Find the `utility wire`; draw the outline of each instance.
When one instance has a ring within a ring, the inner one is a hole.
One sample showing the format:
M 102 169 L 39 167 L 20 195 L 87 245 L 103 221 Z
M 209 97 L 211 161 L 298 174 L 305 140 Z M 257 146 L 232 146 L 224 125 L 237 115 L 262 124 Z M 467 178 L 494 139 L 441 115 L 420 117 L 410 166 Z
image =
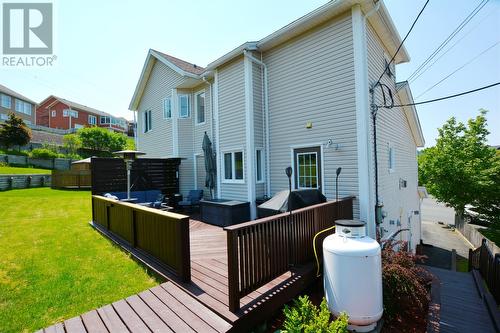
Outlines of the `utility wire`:
M 481 23 L 491 16 L 495 11 L 496 10 L 491 10 L 488 15 L 484 16 L 475 26 L 466 33 L 450 47 L 445 51 L 436 59 L 429 65 L 425 68 L 417 75 L 413 78 L 410 80 L 413 82 L 415 81 L 428 70 L 445 55 L 451 50 L 460 42 L 478 27 L 479 27 Z
M 483 51 L 473 58 L 468 61 L 464 64 L 452 72 L 442 79 L 432 86 L 416 97 L 417 100 L 419 98 L 437 86 L 450 77 L 457 72 L 465 67 L 490 50 L 496 46 L 500 43 L 500 41 L 498 41 Z
M 408 77 L 407 81 L 412 81 L 419 73 L 452 39 L 465 27 L 480 10 L 484 7 L 489 0 L 482 0 L 474 9 L 459 25 L 440 45 L 413 73 Z
M 448 99 L 453 98 L 472 93 L 486 89 L 499 85 L 500 85 L 500 82 L 496 82 L 498 83 L 491 84 L 483 87 L 468 91 L 459 93 L 452 95 L 434 99 L 425 101 L 407 104 L 397 105 L 392 106 L 394 107 L 400 107 L 413 106 L 417 105 L 430 103 Z
M 384 70 L 381 74 L 374 86 L 377 86 L 385 73 L 386 73 L 389 67 L 402 47 L 404 43 L 410 34 L 412 30 L 416 24 L 419 18 L 423 12 L 430 0 L 427 0 L 417 16 L 411 26 L 409 30 L 398 47 L 396 51 L 391 59 L 387 64 Z M 485 0 L 488 1 L 490 0 Z

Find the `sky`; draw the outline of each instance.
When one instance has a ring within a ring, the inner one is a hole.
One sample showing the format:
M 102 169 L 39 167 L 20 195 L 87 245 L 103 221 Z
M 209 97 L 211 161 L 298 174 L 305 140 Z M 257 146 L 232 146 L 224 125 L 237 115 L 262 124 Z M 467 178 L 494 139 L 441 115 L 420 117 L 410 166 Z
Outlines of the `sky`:
M 153 48 L 199 65 L 204 66 L 246 41 L 258 40 L 323 4 L 326 0 L 263 0 L 245 1 L 213 0 L 209 1 L 189 0 L 148 1 L 116 0 L 54 0 L 54 45 L 57 58 L 54 68 L 0 68 L 0 83 L 38 102 L 52 94 L 110 113 L 132 119 L 128 106 L 138 80 L 148 49 Z M 410 84 L 416 102 L 462 92 L 500 81 L 500 44 L 493 45 L 500 41 L 500 0 L 491 0 L 444 49 L 458 43 L 422 75 Z M 398 65 L 396 71 L 398 81 L 406 80 L 478 4 L 482 0 L 431 0 L 406 42 L 405 46 L 412 59 L 409 63 Z M 480 108 L 488 109 L 489 144 L 500 145 L 500 85 L 493 88 L 458 98 L 417 107 L 427 146 L 434 145 L 438 127 L 453 115 L 461 122 L 476 116 Z M 385 3 L 401 37 L 405 35 L 426 0 L 386 0 Z M 420 96 L 427 89 L 477 56 L 477 58 L 434 88 Z

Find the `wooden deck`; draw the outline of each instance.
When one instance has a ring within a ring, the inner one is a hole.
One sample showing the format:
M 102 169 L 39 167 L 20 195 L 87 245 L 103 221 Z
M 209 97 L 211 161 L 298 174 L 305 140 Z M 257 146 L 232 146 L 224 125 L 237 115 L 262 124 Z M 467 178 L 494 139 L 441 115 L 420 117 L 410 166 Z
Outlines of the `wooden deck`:
M 433 267 L 427 267 L 440 281 L 440 299 L 441 307 L 439 315 L 439 328 L 435 331 L 444 333 L 467 332 L 480 332 L 485 333 L 492 332 L 496 332 L 493 322 L 483 301 L 480 296 L 471 273 L 461 273 Z
M 191 283 L 182 282 L 173 274 L 159 265 L 150 257 L 129 247 L 111 234 L 97 225 L 93 225 L 96 229 L 133 254 L 134 257 L 168 280 L 163 284 L 98 309 L 47 328 L 42 332 L 153 332 L 208 332 L 245 331 L 273 316 L 285 303 L 293 298 L 313 281 L 314 265 L 297 266 L 241 299 L 240 304 L 241 309 L 237 313 L 229 312 L 226 232 L 221 228 L 190 219 Z

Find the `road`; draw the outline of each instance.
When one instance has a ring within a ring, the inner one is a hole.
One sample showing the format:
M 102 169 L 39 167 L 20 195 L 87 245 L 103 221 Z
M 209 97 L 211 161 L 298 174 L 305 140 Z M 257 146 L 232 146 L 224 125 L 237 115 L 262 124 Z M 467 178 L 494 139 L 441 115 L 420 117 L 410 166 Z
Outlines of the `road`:
M 453 229 L 448 226 L 449 224 L 454 225 L 454 210 L 439 203 L 434 198 L 428 198 L 423 200 L 421 207 L 422 215 L 422 240 L 425 245 L 423 249 L 424 254 L 428 256 L 426 263 L 428 265 L 446 269 L 451 269 L 451 250 L 455 248 L 458 256 L 464 259 L 468 258 L 468 253 L 470 246 L 466 240 Z M 438 223 L 443 221 L 443 224 Z

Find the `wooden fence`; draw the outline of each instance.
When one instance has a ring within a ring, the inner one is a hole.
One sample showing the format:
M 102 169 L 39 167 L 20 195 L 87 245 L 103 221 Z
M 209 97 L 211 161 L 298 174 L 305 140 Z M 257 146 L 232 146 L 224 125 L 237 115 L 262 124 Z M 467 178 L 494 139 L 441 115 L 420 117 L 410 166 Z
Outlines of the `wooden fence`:
M 91 188 L 91 170 L 52 170 L 52 188 Z
M 313 238 L 316 233 L 333 225 L 336 219 L 352 219 L 353 214 L 352 205 L 353 198 L 346 198 L 341 200 L 323 203 L 294 211 L 290 213 L 284 213 L 224 228 L 227 233 L 229 308 L 234 312 L 239 309 L 240 299 L 289 270 L 291 264 L 305 264 L 313 261 L 314 257 L 312 244 Z M 316 246 L 321 256 L 321 243 L 328 233 L 324 233 L 322 237 L 318 237 Z
M 98 224 L 114 235 L 131 247 L 145 254 L 162 266 L 178 276 L 184 281 L 190 281 L 190 250 L 189 227 L 189 217 L 182 215 L 163 211 L 130 203 L 121 202 L 103 197 L 94 195 L 92 201 L 93 222 Z
M 486 239 L 483 239 L 481 246 L 473 250 L 469 249 L 469 271 L 473 269 L 478 269 L 489 290 L 493 296 L 497 304 L 500 304 L 500 254 L 493 255 L 486 243 Z

